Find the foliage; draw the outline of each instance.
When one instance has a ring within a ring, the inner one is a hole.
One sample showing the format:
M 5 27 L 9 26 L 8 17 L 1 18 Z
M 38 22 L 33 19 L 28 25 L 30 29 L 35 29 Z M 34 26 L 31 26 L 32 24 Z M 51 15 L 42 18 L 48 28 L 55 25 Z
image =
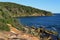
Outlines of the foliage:
M 6 11 L 7 11 L 14 17 L 27 16 L 51 16 L 53 14 L 51 12 L 39 9 L 28 6 L 20 5 L 15 3 L 5 2 L 0 2 L 0 9 L 1 7 L 0 11 L 1 9 Z M 6 9 L 7 10 L 5 10 L 5 9 Z
M 17 20 L 14 18 L 12 16 L 6 9 L 2 10 L 4 9 L 0 9 L 0 31 L 3 31 L 1 30 L 5 31 L 9 31 L 10 29 L 7 25 L 7 24 L 11 24 L 12 25 L 16 28 L 20 30 L 22 30 L 22 26 L 23 25 L 19 24 L 18 20 Z

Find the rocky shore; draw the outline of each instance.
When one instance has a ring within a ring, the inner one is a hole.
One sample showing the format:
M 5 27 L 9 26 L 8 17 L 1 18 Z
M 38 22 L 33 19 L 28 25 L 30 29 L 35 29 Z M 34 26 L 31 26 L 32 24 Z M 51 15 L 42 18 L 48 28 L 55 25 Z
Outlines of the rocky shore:
M 54 32 L 50 31 L 49 31 L 42 27 L 38 28 L 32 27 L 25 26 L 27 27 L 22 27 L 25 29 L 22 31 L 20 31 L 15 28 L 10 24 L 6 24 L 10 27 L 10 32 L 5 31 L 1 31 L 0 34 L 0 40 L 60 40 L 58 37 L 58 33 L 53 31 Z

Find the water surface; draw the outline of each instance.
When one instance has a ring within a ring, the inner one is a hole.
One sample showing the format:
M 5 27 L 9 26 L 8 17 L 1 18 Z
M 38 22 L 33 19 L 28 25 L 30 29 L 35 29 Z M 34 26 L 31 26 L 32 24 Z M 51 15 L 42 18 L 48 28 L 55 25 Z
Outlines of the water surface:
M 54 14 L 54 16 L 44 16 L 32 17 L 22 17 L 18 18 L 21 23 L 26 26 L 31 26 L 40 27 L 42 25 L 45 27 L 47 28 L 45 29 L 57 31 L 60 35 L 60 14 Z

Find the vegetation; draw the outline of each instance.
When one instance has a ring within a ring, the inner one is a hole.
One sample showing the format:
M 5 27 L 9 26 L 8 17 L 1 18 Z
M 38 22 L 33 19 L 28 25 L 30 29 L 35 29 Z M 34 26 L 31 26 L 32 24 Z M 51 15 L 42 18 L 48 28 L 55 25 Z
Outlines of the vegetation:
M 14 17 L 18 17 L 25 16 L 51 16 L 52 14 L 52 13 L 48 11 L 42 10 L 35 8 L 27 6 L 21 5 L 15 3 L 5 2 L 0 2 L 0 9 L 7 11 Z
M 9 24 L 10 24 L 17 28 L 17 29 L 22 30 L 22 25 L 19 24 L 17 20 L 18 19 L 13 18 L 11 15 L 6 9 L 4 10 L 0 8 L 0 30 L 3 31 L 1 30 L 6 31 L 10 31 L 10 28 L 6 25 Z M 21 28 L 18 28 L 19 27 Z

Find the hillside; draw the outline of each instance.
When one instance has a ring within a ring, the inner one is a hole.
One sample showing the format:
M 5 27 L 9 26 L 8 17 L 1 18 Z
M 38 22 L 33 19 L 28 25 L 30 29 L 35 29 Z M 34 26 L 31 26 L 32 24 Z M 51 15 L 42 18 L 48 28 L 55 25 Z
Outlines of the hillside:
M 13 18 L 10 13 L 8 12 L 8 10 L 5 9 L 2 9 L 0 10 L 0 29 L 1 31 L 3 30 L 3 31 L 8 31 L 10 30 L 9 27 L 7 26 L 7 23 L 8 23 L 12 25 L 18 29 L 18 27 L 20 27 L 19 29 L 22 28 L 22 25 L 20 25 L 20 23 L 18 23 L 17 19 Z M 17 26 L 19 26 L 17 27 Z M 22 29 L 21 30 L 22 30 Z
M 8 11 L 11 15 L 11 16 L 15 17 L 26 16 L 51 16 L 53 14 L 51 12 L 39 9 L 31 7 L 18 4 L 14 3 L 6 2 L 0 2 L 0 11 L 3 10 Z

